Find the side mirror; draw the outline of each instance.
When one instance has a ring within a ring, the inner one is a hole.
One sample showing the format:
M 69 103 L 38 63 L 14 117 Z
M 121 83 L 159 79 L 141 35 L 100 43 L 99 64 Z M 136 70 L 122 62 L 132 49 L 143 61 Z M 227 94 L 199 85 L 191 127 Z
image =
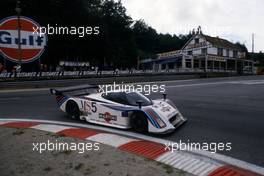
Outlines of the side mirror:
M 142 107 L 142 102 L 143 101 L 139 100 L 135 102 L 138 104 L 140 110 Z
M 164 102 L 166 99 L 166 95 L 168 94 L 164 93 L 163 94 L 162 93 L 163 97 Z

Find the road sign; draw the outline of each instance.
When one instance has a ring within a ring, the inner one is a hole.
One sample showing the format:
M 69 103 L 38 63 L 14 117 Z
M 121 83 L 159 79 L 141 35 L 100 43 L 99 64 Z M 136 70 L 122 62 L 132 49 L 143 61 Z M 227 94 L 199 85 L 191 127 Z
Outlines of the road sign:
M 45 35 L 40 36 L 35 30 L 35 29 L 39 29 L 40 25 L 33 20 L 29 18 L 21 16 L 20 19 L 20 28 L 21 38 L 20 42 L 21 46 L 21 50 L 19 53 L 18 44 L 19 44 L 18 40 L 18 24 L 19 24 L 17 15 L 3 19 L 0 23 L 0 49 L 1 53 L 3 56 L 11 61 L 19 63 L 21 57 L 21 63 L 26 63 L 34 61 L 34 60 L 39 58 L 43 52 L 47 43 L 47 36 Z

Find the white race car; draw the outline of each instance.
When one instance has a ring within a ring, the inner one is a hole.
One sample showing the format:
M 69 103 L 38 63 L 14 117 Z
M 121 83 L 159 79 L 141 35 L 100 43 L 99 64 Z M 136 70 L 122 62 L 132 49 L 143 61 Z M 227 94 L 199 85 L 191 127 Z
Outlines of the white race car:
M 81 86 L 58 89 L 50 89 L 51 94 L 56 95 L 56 100 L 61 110 L 67 113 L 70 117 L 83 120 L 92 123 L 108 126 L 124 129 L 129 129 L 131 128 L 140 133 L 148 132 L 153 133 L 168 133 L 174 131 L 179 126 L 185 122 L 186 120 L 173 103 L 173 102 L 166 98 L 166 94 L 163 94 L 163 99 L 152 100 L 137 92 L 117 92 L 99 93 L 97 92 L 98 86 L 88 85 Z

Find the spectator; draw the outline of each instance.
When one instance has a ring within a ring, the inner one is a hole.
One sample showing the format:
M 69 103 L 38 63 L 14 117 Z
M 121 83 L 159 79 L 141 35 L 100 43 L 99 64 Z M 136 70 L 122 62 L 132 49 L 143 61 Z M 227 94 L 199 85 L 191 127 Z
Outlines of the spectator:
M 48 67 L 45 63 L 43 66 L 43 72 L 47 72 L 48 71 Z
M 113 75 L 118 75 L 119 71 L 119 69 L 118 68 L 114 68 Z

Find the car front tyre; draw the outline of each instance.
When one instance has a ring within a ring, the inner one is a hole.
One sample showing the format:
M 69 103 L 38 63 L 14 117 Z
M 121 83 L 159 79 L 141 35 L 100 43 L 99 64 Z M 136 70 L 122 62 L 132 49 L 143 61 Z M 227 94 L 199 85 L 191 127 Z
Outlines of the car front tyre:
M 66 112 L 68 116 L 74 119 L 80 119 L 80 111 L 78 105 L 75 101 L 71 100 L 69 100 L 66 105 Z
M 148 130 L 148 121 L 146 117 L 143 113 L 141 113 L 135 112 L 137 113 L 133 113 L 131 117 L 131 125 L 133 129 L 137 132 L 142 133 L 146 133 Z

